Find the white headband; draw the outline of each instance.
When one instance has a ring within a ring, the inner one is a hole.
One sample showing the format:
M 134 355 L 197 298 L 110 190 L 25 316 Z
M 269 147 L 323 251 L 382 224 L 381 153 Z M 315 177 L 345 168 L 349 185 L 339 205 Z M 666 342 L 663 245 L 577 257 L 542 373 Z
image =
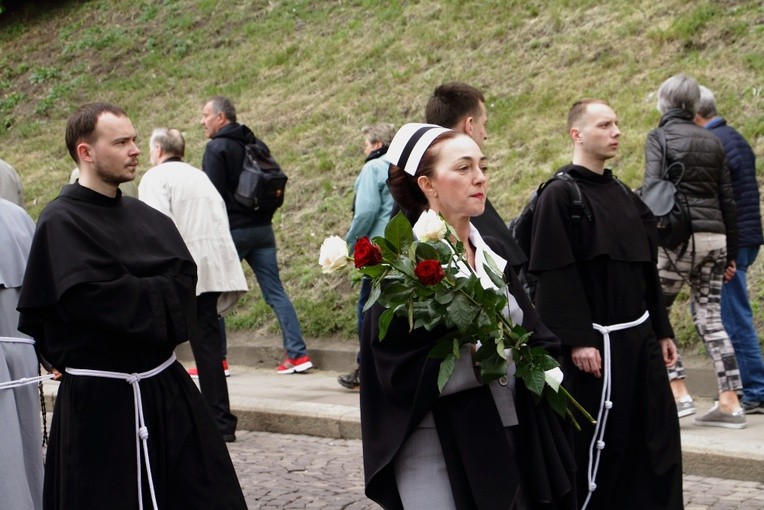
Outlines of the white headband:
M 452 130 L 431 124 L 415 123 L 409 123 L 401 127 L 395 135 L 384 158 L 388 161 L 403 169 L 407 173 L 414 176 L 423 155 L 434 139 L 441 134 Z

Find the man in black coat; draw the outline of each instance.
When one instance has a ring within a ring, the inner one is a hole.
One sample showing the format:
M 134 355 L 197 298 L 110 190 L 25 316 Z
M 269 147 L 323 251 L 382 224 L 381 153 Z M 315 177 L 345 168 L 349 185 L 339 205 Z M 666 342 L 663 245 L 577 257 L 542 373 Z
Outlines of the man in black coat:
M 759 188 L 756 178 L 755 153 L 742 135 L 728 124 L 724 118 L 718 115 L 714 94 L 707 88 L 700 85 L 700 104 L 694 120 L 696 124 L 709 130 L 721 140 L 727 159 L 738 217 L 738 249 L 735 274 L 722 285 L 721 300 L 721 317 L 723 325 L 733 344 L 743 386 L 743 397 L 741 405 L 746 414 L 764 413 L 764 361 L 753 319 L 753 315 L 748 295 L 746 278 L 747 270 L 755 261 L 761 245 L 764 244 Z
M 220 193 L 226 204 L 232 237 L 240 258 L 245 259 L 254 272 L 264 299 L 276 315 L 282 332 L 285 360 L 276 370 L 280 375 L 306 371 L 313 366 L 308 354 L 294 307 L 284 289 L 280 278 L 277 260 L 275 235 L 272 226 L 272 218 L 277 208 L 261 208 L 256 211 L 246 207 L 235 200 L 234 196 L 242 170 L 245 154 L 245 145 L 255 143 L 256 137 L 247 126 L 237 123 L 236 110 L 230 99 L 218 95 L 205 102 L 202 112 L 202 122 L 205 136 L 210 139 L 205 149 L 202 168 Z M 269 152 L 267 146 L 260 140 L 261 145 Z
M 473 86 L 460 82 L 449 82 L 436 87 L 429 99 L 426 108 L 426 122 L 449 128 L 468 135 L 482 148 L 488 136 L 487 129 L 487 112 L 483 93 Z M 493 237 L 502 244 L 502 249 L 506 252 L 510 266 L 517 272 L 529 260 L 511 236 L 506 223 L 501 217 L 488 199 L 486 199 L 484 214 L 472 218 L 471 222 L 484 237 Z

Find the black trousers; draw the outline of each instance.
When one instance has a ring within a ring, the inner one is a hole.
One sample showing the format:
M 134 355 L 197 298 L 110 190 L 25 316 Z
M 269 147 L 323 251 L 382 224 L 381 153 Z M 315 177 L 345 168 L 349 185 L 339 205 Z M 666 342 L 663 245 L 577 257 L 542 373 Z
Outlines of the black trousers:
M 221 433 L 226 434 L 232 434 L 236 431 L 237 418 L 230 411 L 229 396 L 221 356 L 221 337 L 217 311 L 217 302 L 220 292 L 210 292 L 199 295 L 196 300 L 197 322 L 197 333 L 189 339 L 197 367 L 201 392 Z

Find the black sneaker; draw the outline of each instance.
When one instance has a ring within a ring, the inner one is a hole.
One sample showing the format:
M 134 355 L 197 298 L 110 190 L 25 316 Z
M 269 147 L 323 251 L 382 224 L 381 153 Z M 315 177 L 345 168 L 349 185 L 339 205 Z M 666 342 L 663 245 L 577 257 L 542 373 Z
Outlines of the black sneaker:
M 354 390 L 360 388 L 360 381 L 359 376 L 360 368 L 356 368 L 354 371 L 348 374 L 345 374 L 338 376 L 338 383 L 342 386 L 348 389 Z
M 746 414 L 764 414 L 764 402 L 750 401 L 746 401 L 741 401 L 741 406 L 744 410 Z

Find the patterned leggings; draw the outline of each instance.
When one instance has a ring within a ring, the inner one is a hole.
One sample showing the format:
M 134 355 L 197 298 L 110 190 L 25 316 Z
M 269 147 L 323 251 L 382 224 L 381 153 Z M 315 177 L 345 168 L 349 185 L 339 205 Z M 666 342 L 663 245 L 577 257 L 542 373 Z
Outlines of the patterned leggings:
M 666 306 L 669 311 L 675 299 L 686 280 L 690 283 L 692 319 L 698 333 L 704 342 L 715 366 L 719 391 L 737 391 L 742 389 L 741 379 L 733 346 L 722 324 L 720 302 L 724 270 L 726 266 L 726 247 L 714 249 L 706 249 L 702 246 L 696 248 L 693 256 L 691 244 L 680 258 L 677 253 L 669 250 L 667 254 L 663 249 L 659 249 L 658 269 Z M 668 369 L 670 380 L 685 378 L 681 356 L 675 366 Z

